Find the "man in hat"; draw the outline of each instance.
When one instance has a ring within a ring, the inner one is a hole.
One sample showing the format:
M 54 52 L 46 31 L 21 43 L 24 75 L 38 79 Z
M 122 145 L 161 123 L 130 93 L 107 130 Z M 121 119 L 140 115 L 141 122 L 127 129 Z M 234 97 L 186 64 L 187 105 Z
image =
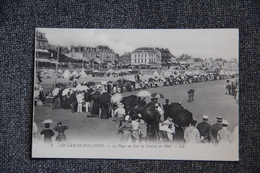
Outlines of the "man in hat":
M 210 141 L 210 130 L 211 126 L 212 125 L 208 124 L 207 120 L 208 122 L 208 117 L 207 115 L 203 115 L 203 117 L 202 115 L 203 121 L 197 125 L 197 129 L 199 130 L 200 134 L 201 142 L 204 143 L 209 143 Z
M 231 90 L 230 92 L 231 89 L 231 86 L 229 80 L 227 80 L 226 83 L 226 94 L 229 95 L 230 95 Z
M 218 132 L 218 131 L 222 129 L 222 122 L 223 118 L 220 116 L 219 116 L 215 119 L 217 119 L 217 123 L 213 124 L 210 131 L 211 133 L 210 132 L 211 137 L 210 135 L 212 141 L 212 143 L 217 144 L 218 144 L 217 136 Z
M 73 87 L 72 92 L 70 96 L 71 106 L 71 112 L 74 113 L 77 111 L 77 106 L 78 108 L 77 101 L 76 92 L 76 88 L 74 88 Z
M 114 121 L 116 121 L 116 129 L 118 130 L 121 125 L 122 125 L 126 114 L 124 106 L 122 103 L 118 103 L 117 106 L 118 107 L 114 112 L 114 119 L 115 117 Z
M 200 143 L 200 133 L 196 127 L 195 128 L 197 121 L 193 120 L 190 124 L 189 127 L 186 128 L 184 132 L 184 138 L 187 143 Z
M 164 115 L 164 120 L 166 120 L 170 115 L 170 110 L 169 99 L 166 99 L 166 104 L 163 105 Z
M 222 144 L 225 143 L 231 143 L 232 141 L 232 136 L 230 131 L 228 130 L 227 129 L 228 124 L 229 124 L 227 120 L 223 120 L 222 122 L 222 126 L 223 126 L 221 130 L 218 131 L 217 138 L 219 142 L 219 144 L 222 143 Z
M 147 107 L 153 106 L 151 105 L 155 105 L 156 101 L 156 99 L 155 98 L 151 98 L 151 103 L 150 101 L 147 105 Z

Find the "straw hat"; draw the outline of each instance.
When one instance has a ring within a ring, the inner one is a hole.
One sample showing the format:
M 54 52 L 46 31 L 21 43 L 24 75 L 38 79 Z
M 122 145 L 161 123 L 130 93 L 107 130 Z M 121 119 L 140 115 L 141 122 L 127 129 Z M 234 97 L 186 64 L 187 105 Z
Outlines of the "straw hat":
M 209 117 L 206 115 L 201 116 L 203 117 L 203 119 L 207 120 Z
M 125 107 L 124 106 L 122 103 L 118 103 L 117 106 L 121 108 Z

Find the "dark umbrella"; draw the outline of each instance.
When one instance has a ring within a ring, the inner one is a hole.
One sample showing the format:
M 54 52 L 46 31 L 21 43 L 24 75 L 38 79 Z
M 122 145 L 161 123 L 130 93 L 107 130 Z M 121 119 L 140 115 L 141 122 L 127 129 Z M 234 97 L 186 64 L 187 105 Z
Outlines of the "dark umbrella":
M 91 100 L 97 101 L 101 94 L 99 91 L 95 91 L 92 95 L 91 93 Z
M 171 103 L 170 106 L 170 112 L 174 112 L 178 110 L 182 110 L 185 108 L 179 103 Z
M 178 110 L 171 114 L 170 116 L 173 120 L 172 121 L 179 126 L 189 126 L 190 122 L 193 120 L 192 113 L 189 111 L 185 109 L 181 110 Z
M 109 93 L 105 92 L 103 93 L 99 96 L 100 104 L 103 105 L 108 105 L 110 103 L 111 95 Z

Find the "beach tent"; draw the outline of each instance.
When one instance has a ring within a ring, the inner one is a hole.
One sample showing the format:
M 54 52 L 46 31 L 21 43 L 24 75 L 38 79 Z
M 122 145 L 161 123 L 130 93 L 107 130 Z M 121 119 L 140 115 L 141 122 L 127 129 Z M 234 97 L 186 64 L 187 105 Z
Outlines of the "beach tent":
M 111 69 L 110 69 L 105 72 L 107 73 L 113 73 L 115 71 Z
M 62 76 L 64 77 L 62 78 L 66 78 L 69 79 L 71 76 L 71 74 L 69 70 L 65 70 L 65 71 Z
M 72 75 L 77 76 L 79 75 L 77 71 L 75 69 L 72 73 Z
M 79 75 L 84 78 L 87 77 L 87 73 L 86 75 L 85 71 L 81 70 L 83 71 L 80 71 Z
M 49 69 L 48 72 L 48 77 L 50 78 L 55 77 L 55 71 L 53 69 Z
M 219 73 L 220 75 L 224 75 L 225 73 L 225 72 L 222 68 Z
M 154 76 L 158 76 L 159 75 L 157 71 L 156 70 L 153 74 Z
M 48 72 L 45 68 L 40 74 L 40 77 L 46 79 L 48 76 Z
M 59 68 L 57 72 L 59 73 L 63 73 L 64 72 L 60 69 Z

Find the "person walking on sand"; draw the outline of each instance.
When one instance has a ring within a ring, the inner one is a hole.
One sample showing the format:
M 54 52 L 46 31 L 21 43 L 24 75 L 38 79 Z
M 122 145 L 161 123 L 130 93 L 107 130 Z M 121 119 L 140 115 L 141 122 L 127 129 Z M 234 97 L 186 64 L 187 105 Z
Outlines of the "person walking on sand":
M 166 104 L 163 105 L 164 115 L 164 120 L 167 120 L 170 115 L 170 110 L 169 99 L 164 100 L 166 101 Z
M 82 93 L 79 91 L 76 97 L 77 99 L 78 107 L 77 112 L 82 113 L 82 109 L 83 97 Z

